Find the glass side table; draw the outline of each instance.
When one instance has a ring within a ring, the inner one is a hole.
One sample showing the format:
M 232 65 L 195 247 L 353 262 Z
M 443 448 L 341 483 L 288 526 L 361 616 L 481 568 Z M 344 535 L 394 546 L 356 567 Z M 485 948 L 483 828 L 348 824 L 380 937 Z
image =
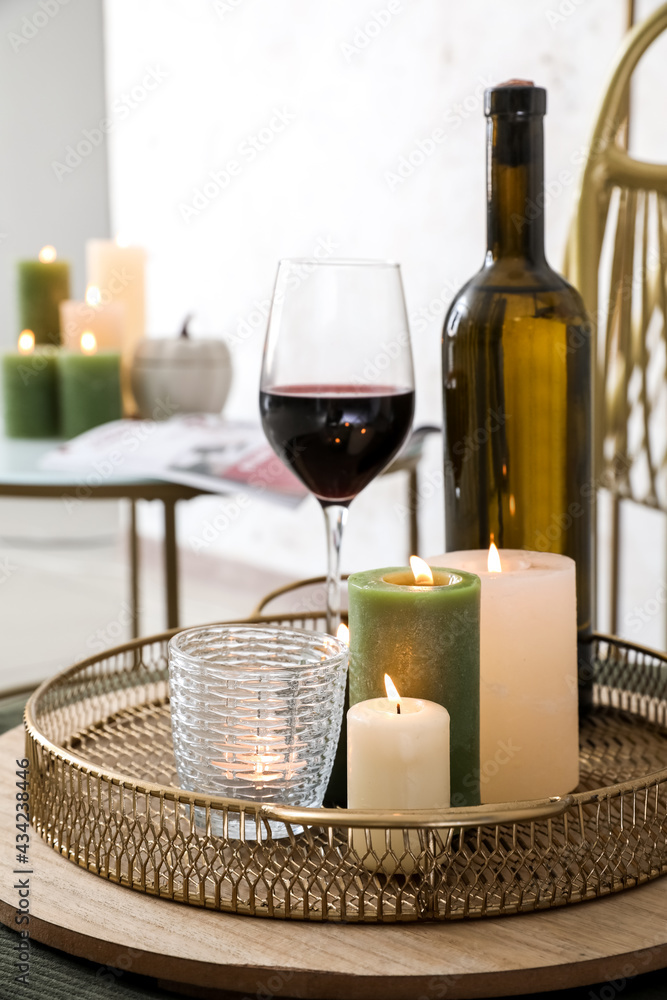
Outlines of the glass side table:
M 157 500 L 162 503 L 164 514 L 164 570 L 166 605 L 166 627 L 170 629 L 179 626 L 178 559 L 176 537 L 176 502 L 207 494 L 205 490 L 159 480 L 112 474 L 99 484 L 86 482 L 76 473 L 46 471 L 40 468 L 40 461 L 44 455 L 58 445 L 58 440 L 28 440 L 10 439 L 0 435 L 0 497 L 32 497 L 60 499 L 64 495 L 70 494 L 78 499 L 124 499 L 130 504 L 129 554 L 130 582 L 130 602 L 132 610 L 132 639 L 141 635 L 139 616 L 139 550 L 137 533 L 136 504 L 138 500 Z
M 96 485 L 83 480 L 79 473 L 46 471 L 40 467 L 41 459 L 61 442 L 57 439 L 40 440 L 9 439 L 0 433 L 0 497 L 34 497 L 59 499 L 66 493 L 78 499 L 125 499 L 130 505 L 129 555 L 130 575 L 130 601 L 133 619 L 132 638 L 136 638 L 142 633 L 138 616 L 139 600 L 139 553 L 136 517 L 136 501 L 141 500 L 159 500 L 164 508 L 164 566 L 166 605 L 166 628 L 176 628 L 180 623 L 179 610 L 178 563 L 175 514 L 177 502 L 202 495 L 213 495 L 211 491 L 151 478 L 145 479 L 130 475 L 122 476 L 119 469 Z M 438 427 L 424 426 L 414 429 L 407 445 L 382 475 L 389 475 L 400 472 L 407 474 L 407 509 L 409 513 L 409 555 L 419 551 L 418 513 L 420 493 L 418 474 L 426 440 L 432 434 L 441 432 Z

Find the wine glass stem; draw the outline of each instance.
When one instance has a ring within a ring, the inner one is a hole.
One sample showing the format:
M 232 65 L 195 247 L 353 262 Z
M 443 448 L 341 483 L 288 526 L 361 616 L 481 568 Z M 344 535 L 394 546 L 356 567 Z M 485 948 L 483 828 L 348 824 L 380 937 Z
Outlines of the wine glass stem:
M 328 560 L 327 567 L 327 632 L 334 636 L 340 623 L 341 586 L 340 571 L 340 556 L 343 531 L 347 518 L 348 509 L 344 506 L 336 505 L 323 506 L 327 529 Z

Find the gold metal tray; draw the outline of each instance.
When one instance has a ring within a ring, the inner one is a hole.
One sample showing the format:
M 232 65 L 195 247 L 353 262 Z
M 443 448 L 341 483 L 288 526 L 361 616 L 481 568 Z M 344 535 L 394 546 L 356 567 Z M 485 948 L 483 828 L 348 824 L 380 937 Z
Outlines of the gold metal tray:
M 30 699 L 25 713 L 27 751 L 31 764 L 31 823 L 57 852 L 99 876 L 143 892 L 197 906 L 259 916 L 321 921 L 382 922 L 453 919 L 518 913 L 555 907 L 620 891 L 667 873 L 667 657 L 610 637 L 595 636 L 595 708 L 580 730 L 581 785 L 575 794 L 559 799 L 423 813 L 389 813 L 262 806 L 183 791 L 176 786 L 168 700 L 167 642 L 172 632 L 124 645 L 81 662 L 44 683 Z M 251 620 L 313 629 L 324 626 L 322 615 L 262 616 Z M 284 823 L 290 836 L 277 840 L 271 837 L 269 819 Z M 372 852 L 380 828 L 384 833 L 384 857 Z M 240 821 L 240 840 L 229 837 L 229 818 Z M 260 841 L 244 836 L 247 818 L 249 831 L 260 830 Z M 389 875 L 384 869 L 398 865 L 406 874 Z M 394 854 L 397 830 L 404 849 Z

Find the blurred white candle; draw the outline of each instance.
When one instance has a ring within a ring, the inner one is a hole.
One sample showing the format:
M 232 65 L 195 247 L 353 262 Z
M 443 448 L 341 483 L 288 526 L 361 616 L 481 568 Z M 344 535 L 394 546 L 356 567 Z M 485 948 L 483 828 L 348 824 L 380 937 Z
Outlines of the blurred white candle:
M 397 692 L 394 697 L 372 699 L 355 704 L 347 713 L 348 766 L 348 808 L 395 811 L 402 810 L 447 808 L 450 798 L 449 731 L 449 714 L 443 706 L 426 700 L 398 697 Z M 384 829 L 370 831 L 371 846 L 379 859 L 388 851 Z M 406 851 L 404 831 L 396 829 L 390 835 L 391 850 L 400 858 Z M 369 849 L 364 830 L 353 830 L 353 846 L 362 859 Z M 380 866 L 390 874 L 398 868 L 407 873 L 415 867 L 406 859 L 399 865 L 388 857 Z M 418 833 L 413 830 L 407 833 L 409 846 L 413 854 L 419 854 L 421 850 Z M 370 858 L 363 862 L 370 869 L 377 867 Z
M 122 354 L 124 407 L 127 414 L 133 410 L 133 401 L 129 384 L 129 376 L 134 352 L 139 341 L 145 336 L 145 250 L 140 247 L 124 245 L 120 240 L 90 239 L 86 244 L 87 277 L 89 284 L 99 289 L 100 304 L 121 303 L 124 309 Z
M 79 350 L 81 337 L 86 331 L 94 334 L 98 347 L 102 350 L 121 350 L 123 345 L 124 319 L 124 305 L 118 302 L 101 303 L 99 290 L 94 286 L 89 286 L 86 295 L 86 301 L 65 300 L 60 303 L 61 340 L 66 349 Z
M 515 550 L 500 550 L 500 568 L 489 570 L 489 551 L 481 550 L 450 552 L 427 560 L 431 565 L 473 572 L 481 577 L 480 736 L 480 773 L 470 776 L 471 787 L 479 781 L 481 803 L 527 800 L 565 794 L 576 788 L 579 779 L 575 562 L 570 558 L 556 554 Z

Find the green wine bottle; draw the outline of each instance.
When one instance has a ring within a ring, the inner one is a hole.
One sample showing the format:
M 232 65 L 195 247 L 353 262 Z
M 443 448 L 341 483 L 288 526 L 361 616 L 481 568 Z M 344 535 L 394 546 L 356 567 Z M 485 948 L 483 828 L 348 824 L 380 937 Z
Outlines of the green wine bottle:
M 591 619 L 593 592 L 593 527 L 595 492 L 592 477 L 591 331 L 580 294 L 547 265 L 544 249 L 543 117 L 546 111 L 546 91 L 524 81 L 514 81 L 486 90 L 487 142 L 487 251 L 483 267 L 456 295 L 444 320 L 443 346 L 446 549 L 487 548 L 493 540 L 500 547 L 565 553 L 576 560 L 579 643 L 579 707 L 585 711 L 591 705 Z

